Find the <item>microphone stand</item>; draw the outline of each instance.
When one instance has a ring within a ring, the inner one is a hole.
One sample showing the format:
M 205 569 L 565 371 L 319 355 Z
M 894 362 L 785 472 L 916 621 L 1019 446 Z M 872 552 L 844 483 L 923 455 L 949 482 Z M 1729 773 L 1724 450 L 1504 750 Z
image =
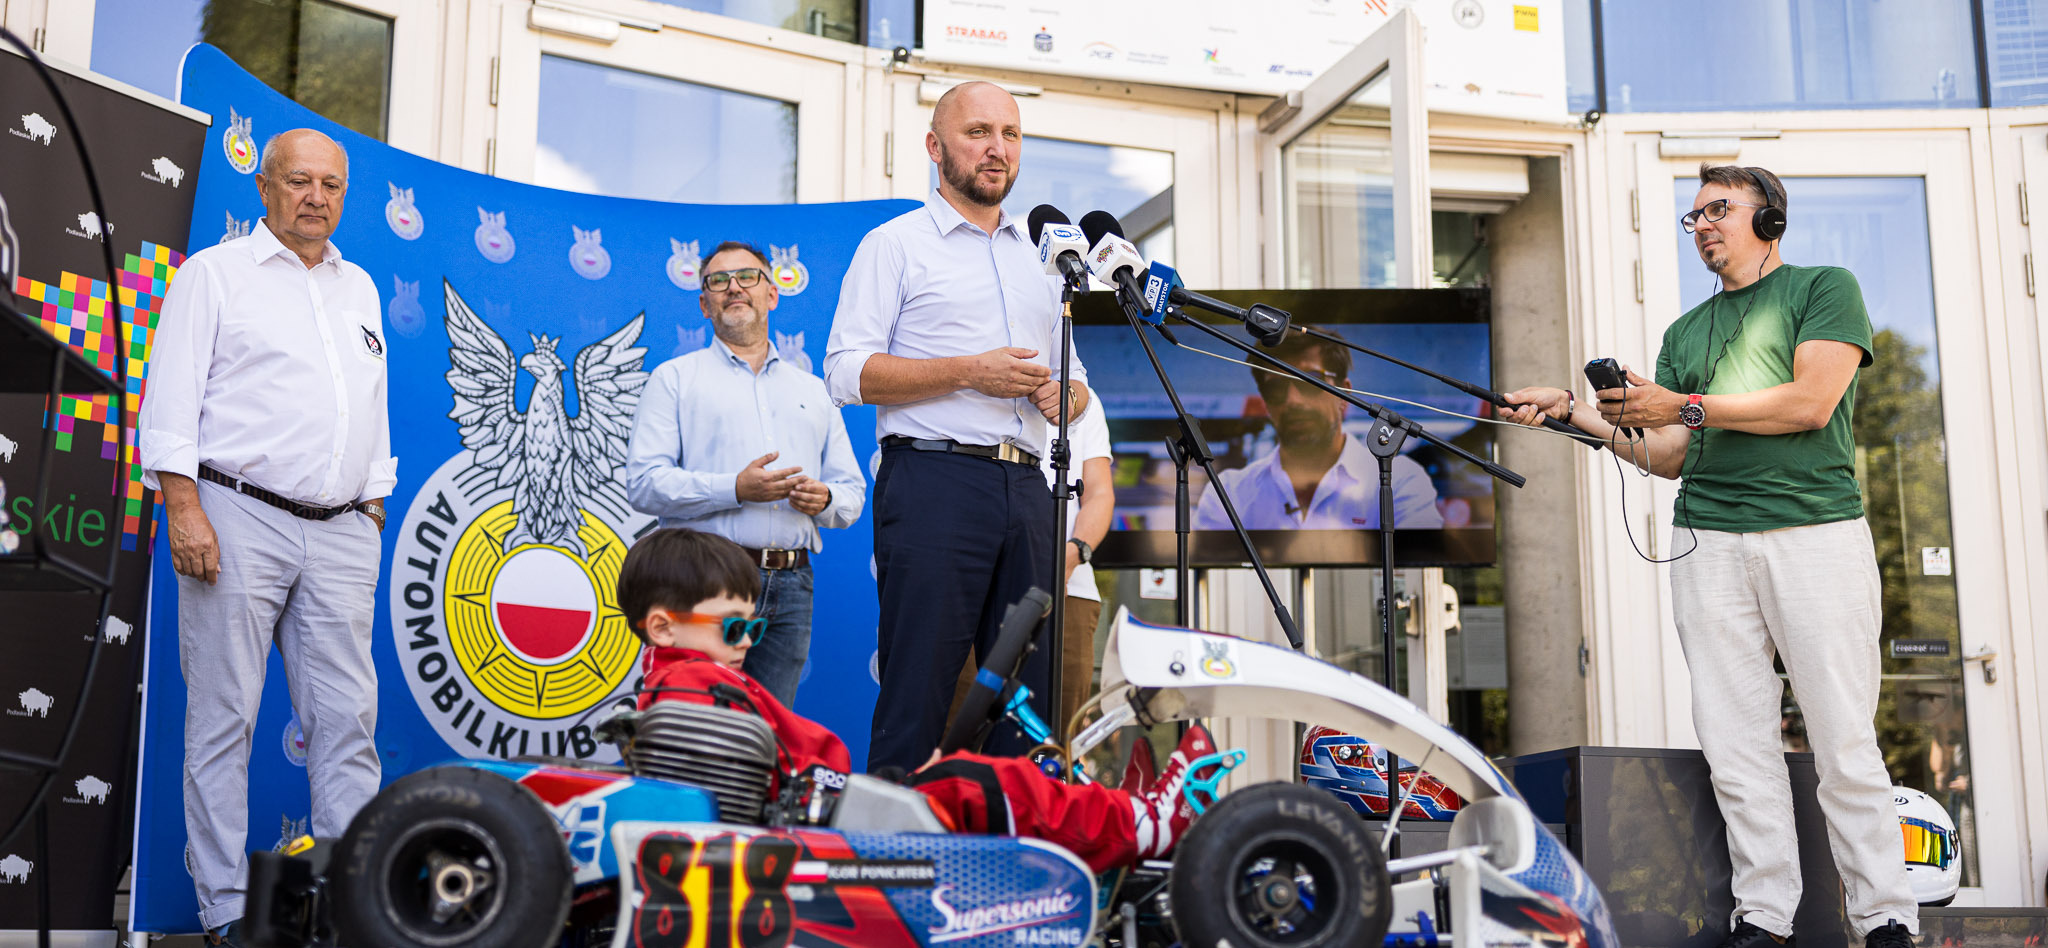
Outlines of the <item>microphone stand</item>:
M 1072 494 L 1068 477 L 1070 456 L 1069 435 L 1070 377 L 1072 337 L 1071 303 L 1075 292 L 1074 280 L 1064 280 L 1061 298 L 1061 343 L 1059 376 L 1060 394 L 1059 415 L 1054 437 L 1049 444 L 1048 453 L 1054 471 L 1055 531 L 1056 542 L 1052 551 L 1052 596 L 1046 638 L 1049 643 L 1047 719 L 1054 722 L 1054 736 L 1064 747 L 1066 722 L 1061 714 L 1062 678 L 1066 585 L 1065 566 L 1069 501 Z
M 1116 289 L 1117 300 L 1145 352 L 1175 412 L 1180 431 L 1178 439 L 1168 439 L 1169 451 L 1177 467 L 1176 526 L 1177 553 L 1176 574 L 1176 614 L 1178 624 L 1185 626 L 1189 621 L 1190 572 L 1188 543 L 1191 524 L 1187 465 L 1191 460 L 1203 468 L 1260 583 L 1291 646 L 1298 651 L 1303 649 L 1303 636 L 1290 611 L 1281 598 L 1227 491 L 1223 487 L 1197 420 L 1187 412 L 1173 384 L 1141 326 L 1139 316 L 1145 304 L 1131 282 L 1119 280 Z M 1155 324 L 1171 340 L 1171 334 Z
M 1493 462 L 1482 459 L 1380 404 L 1370 402 L 1343 391 L 1207 324 L 1187 317 L 1177 306 L 1166 306 L 1163 314 L 1226 343 L 1278 371 L 1361 409 L 1376 419 L 1367 436 L 1367 449 L 1378 459 L 1380 476 L 1380 534 L 1382 581 L 1380 610 L 1382 622 L 1383 669 L 1388 689 L 1395 690 L 1394 590 L 1393 586 L 1395 510 L 1393 500 L 1392 462 L 1411 435 L 1419 438 L 1477 466 L 1498 479 L 1518 488 L 1525 484 L 1524 477 Z M 1241 320 L 1247 311 L 1177 287 L 1172 292 L 1173 298 Z M 1221 483 L 1214 483 L 1221 496 Z
M 1504 395 L 1463 380 L 1442 374 L 1308 326 L 1295 326 L 1293 330 L 1373 357 L 1424 375 L 1487 402 L 1497 408 L 1511 408 Z M 1588 434 L 1565 422 L 1544 416 L 1543 427 L 1559 432 L 1596 450 L 1608 447 L 1606 440 Z

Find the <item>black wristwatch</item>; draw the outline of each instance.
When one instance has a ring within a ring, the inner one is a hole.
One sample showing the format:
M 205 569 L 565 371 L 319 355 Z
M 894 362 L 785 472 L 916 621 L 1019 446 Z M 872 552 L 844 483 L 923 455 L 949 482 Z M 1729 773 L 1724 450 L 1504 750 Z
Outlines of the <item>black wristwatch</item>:
M 1093 548 L 1087 541 L 1077 538 L 1069 538 L 1068 542 L 1074 545 L 1078 551 L 1078 560 L 1080 564 L 1088 564 L 1092 558 Z
M 1700 430 L 1705 426 L 1706 415 L 1703 405 L 1703 394 L 1692 394 L 1688 396 L 1688 402 L 1679 409 L 1679 420 L 1688 428 L 1694 430 Z

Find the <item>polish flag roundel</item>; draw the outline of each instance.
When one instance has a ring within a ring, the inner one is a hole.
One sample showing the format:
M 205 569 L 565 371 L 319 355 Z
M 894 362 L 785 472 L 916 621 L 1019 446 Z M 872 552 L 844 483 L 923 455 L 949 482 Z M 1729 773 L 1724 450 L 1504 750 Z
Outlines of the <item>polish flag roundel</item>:
M 590 579 L 581 566 L 569 555 L 554 548 L 536 546 L 517 551 L 503 563 L 492 584 L 491 609 L 506 644 L 515 654 L 537 665 L 555 665 L 577 654 L 596 626 L 597 604 Z

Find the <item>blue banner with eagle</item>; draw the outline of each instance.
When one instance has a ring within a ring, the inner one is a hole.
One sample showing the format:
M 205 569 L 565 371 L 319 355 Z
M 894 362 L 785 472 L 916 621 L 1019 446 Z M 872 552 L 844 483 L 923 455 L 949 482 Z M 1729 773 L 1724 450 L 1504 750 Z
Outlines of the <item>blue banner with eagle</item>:
M 544 755 L 617 759 L 590 736 L 604 709 L 637 686 L 639 644 L 613 600 L 624 549 L 653 523 L 626 503 L 621 474 L 631 419 L 648 372 L 667 359 L 703 348 L 712 338 L 697 301 L 700 255 L 724 240 L 746 240 L 770 252 L 781 299 L 769 322 L 781 358 L 815 372 L 822 357 L 842 273 L 866 231 L 916 205 L 908 201 L 759 206 L 678 205 L 557 191 L 480 175 L 409 154 L 331 123 L 271 90 L 210 46 L 197 46 L 185 59 L 180 100 L 216 117 L 199 170 L 191 249 L 246 235 L 263 211 L 254 180 L 262 143 L 281 130 L 312 126 L 340 141 L 350 156 L 349 189 L 334 245 L 375 279 L 384 300 L 391 430 L 400 483 L 389 499 L 374 646 L 380 695 L 377 737 L 386 781 L 451 758 Z M 184 863 L 182 749 L 185 691 L 176 656 L 175 585 L 166 556 L 156 558 L 131 918 L 133 931 L 195 932 L 197 903 Z M 817 605 L 811 653 L 796 708 L 845 736 L 855 759 L 864 759 L 876 686 L 871 674 L 877 616 L 867 519 L 826 534 L 815 568 Z M 248 848 L 268 849 L 305 831 L 309 802 L 303 739 L 274 653 L 252 747 Z M 846 411 L 847 432 L 865 468 L 875 448 L 871 408 Z

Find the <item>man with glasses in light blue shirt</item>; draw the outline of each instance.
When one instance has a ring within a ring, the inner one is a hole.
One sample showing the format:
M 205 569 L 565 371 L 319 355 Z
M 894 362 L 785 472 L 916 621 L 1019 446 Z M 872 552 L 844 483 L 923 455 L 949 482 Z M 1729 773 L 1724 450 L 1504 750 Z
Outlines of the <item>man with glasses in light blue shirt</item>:
M 785 705 L 793 706 L 811 637 L 813 578 L 809 557 L 823 548 L 819 528 L 844 528 L 858 520 L 867 493 L 841 417 L 820 378 L 781 356 L 770 341 L 768 315 L 780 301 L 767 258 L 753 245 L 728 240 L 705 261 L 699 302 L 716 335 L 710 347 L 667 361 L 652 372 L 636 411 L 626 465 L 627 493 L 634 508 L 660 519 L 662 527 L 683 526 L 722 536 L 740 545 L 761 570 L 762 591 L 755 615 L 768 620 L 768 631 L 747 655 L 744 670 Z
M 1039 465 L 1049 439 L 1047 420 L 1059 417 L 1059 284 L 1039 266 L 1034 245 L 1000 204 L 1016 180 L 1022 135 L 1018 106 L 1008 93 L 990 82 L 968 82 L 949 90 L 935 106 L 926 151 L 940 170 L 940 185 L 924 206 L 881 225 L 864 238 L 844 279 L 825 364 L 826 384 L 836 404 L 875 404 L 883 458 L 876 479 L 875 552 L 879 593 L 878 665 L 880 685 L 868 766 L 913 768 L 925 762 L 940 739 L 958 670 L 970 655 L 987 657 L 1004 609 L 1033 585 L 1052 591 L 1056 535 L 1052 495 Z M 1043 715 L 1052 648 L 1035 652 L 1022 677 Z M 1079 358 L 1073 359 L 1069 417 L 1081 417 L 1090 402 Z M 1024 750 L 999 731 L 991 753 Z

